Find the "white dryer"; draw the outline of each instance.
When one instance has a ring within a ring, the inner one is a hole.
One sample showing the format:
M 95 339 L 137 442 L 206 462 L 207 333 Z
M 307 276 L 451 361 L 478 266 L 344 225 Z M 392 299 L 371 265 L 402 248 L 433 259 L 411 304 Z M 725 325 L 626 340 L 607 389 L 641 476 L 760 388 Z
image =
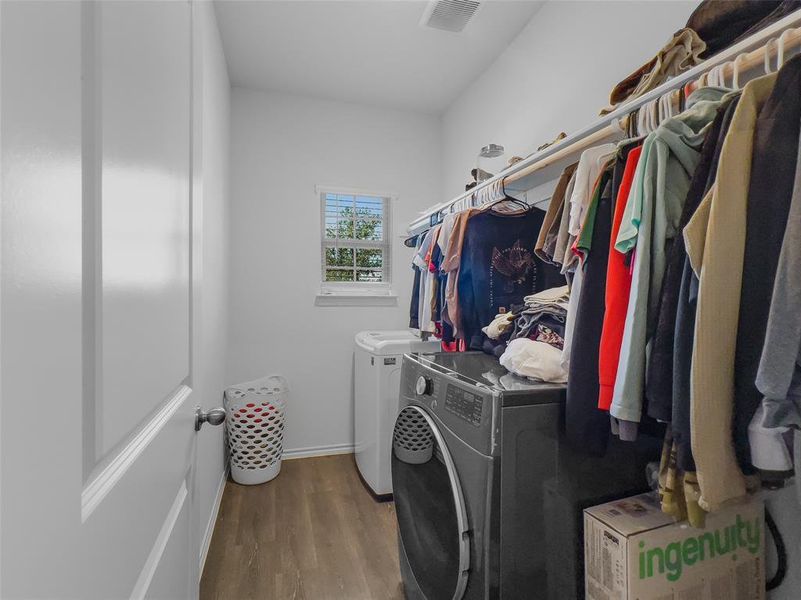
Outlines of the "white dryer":
M 403 354 L 414 352 L 436 352 L 439 348 L 439 341 L 425 342 L 409 330 L 392 331 L 362 331 L 355 336 L 354 405 L 355 460 L 362 478 L 375 496 L 384 496 L 392 493 L 391 470 L 390 464 L 392 435 L 394 424 L 399 408 L 400 377 Z

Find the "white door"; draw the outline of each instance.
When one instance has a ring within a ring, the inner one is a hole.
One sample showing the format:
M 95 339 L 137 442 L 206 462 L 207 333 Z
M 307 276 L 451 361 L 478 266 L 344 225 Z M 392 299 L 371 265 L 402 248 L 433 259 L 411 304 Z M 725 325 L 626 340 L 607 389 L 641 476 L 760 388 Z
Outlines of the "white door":
M 5 598 L 191 598 L 197 596 L 197 537 L 191 528 L 195 453 L 193 370 L 197 332 L 192 325 L 197 299 L 196 257 L 198 245 L 193 147 L 192 8 L 188 2 L 20 2 L 0 3 L 0 129 L 2 180 L 0 247 L 0 551 L 0 597 Z

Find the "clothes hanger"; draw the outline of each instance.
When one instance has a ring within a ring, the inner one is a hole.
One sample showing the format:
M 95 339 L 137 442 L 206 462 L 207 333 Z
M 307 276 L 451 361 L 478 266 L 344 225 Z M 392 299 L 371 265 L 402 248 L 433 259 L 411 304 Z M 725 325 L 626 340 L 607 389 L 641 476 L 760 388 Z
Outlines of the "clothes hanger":
M 508 194 L 505 189 L 505 178 L 502 178 L 496 183 L 500 184 L 502 196 L 496 200 L 489 202 L 486 207 L 486 210 L 491 210 L 498 205 L 505 202 L 518 206 L 522 210 L 527 211 L 532 208 L 525 202 Z
M 771 65 L 770 59 L 771 55 L 771 45 L 778 44 L 776 38 L 772 38 L 765 44 L 764 61 L 764 74 L 767 75 L 773 72 Z M 778 46 L 777 51 L 778 53 Z M 778 55 L 777 60 L 778 62 Z M 778 65 L 777 68 L 778 71 Z
M 660 98 L 656 100 L 654 104 L 655 111 L 655 129 L 661 126 L 662 122 L 668 118 L 668 111 L 667 111 L 663 100 L 661 95 Z
M 714 66 L 708 71 L 707 76 L 705 82 L 705 87 L 713 87 L 717 85 L 718 81 L 718 66 Z
M 660 117 L 660 125 L 665 121 L 673 117 L 672 102 L 672 92 L 669 92 L 660 97 L 659 107 Z
M 649 133 L 647 127 L 647 106 L 644 105 L 640 107 L 638 114 L 638 120 L 637 124 L 638 132 L 642 135 L 646 135 Z
M 658 98 L 649 102 L 648 105 L 649 133 L 653 132 L 657 129 L 659 124 L 658 111 Z
M 726 63 L 719 65 L 718 70 L 718 79 L 717 83 L 718 87 L 726 87 Z M 734 64 L 733 66 L 732 68 L 734 68 Z
M 503 195 L 503 199 L 521 207 L 525 210 L 532 208 L 528 203 L 518 198 L 509 195 L 505 188 L 505 178 L 500 179 L 501 189 Z
M 652 119 L 652 131 L 656 131 L 661 123 L 661 119 L 662 117 L 661 113 L 660 98 L 657 98 L 652 101 L 651 115 Z
M 696 83 L 696 89 L 699 89 L 703 87 L 707 87 L 708 83 L 708 72 L 704 72 L 698 79 Z
M 627 118 L 627 134 L 629 138 L 634 138 L 639 137 L 637 126 L 638 117 L 639 109 L 636 109 L 630 113 Z
M 785 51 L 786 41 L 793 30 L 785 30 L 780 36 L 778 41 L 777 64 L 777 70 L 783 66 L 785 62 Z
M 716 66 L 710 69 L 707 80 L 709 86 L 716 87 L 725 87 L 725 82 L 724 73 L 725 69 L 728 64 L 728 62 Z
M 722 68 L 726 65 L 724 64 L 722 65 L 718 65 L 714 67 L 709 71 L 707 75 L 706 82 L 707 86 L 721 87 L 722 77 Z
M 740 63 L 747 57 L 743 54 L 737 56 L 733 62 L 732 87 L 735 91 L 740 89 L 740 83 L 739 79 L 740 75 Z

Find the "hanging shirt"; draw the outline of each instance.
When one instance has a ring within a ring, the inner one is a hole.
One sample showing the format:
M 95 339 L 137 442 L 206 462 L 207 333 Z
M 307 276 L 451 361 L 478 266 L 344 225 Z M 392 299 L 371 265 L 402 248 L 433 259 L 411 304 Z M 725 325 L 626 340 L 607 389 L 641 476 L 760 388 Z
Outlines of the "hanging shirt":
M 614 246 L 623 216 L 643 148 L 641 145 L 633 148 L 628 152 L 614 210 L 614 218 L 612 226 L 605 293 L 605 310 L 603 328 L 600 343 L 599 366 L 599 394 L 598 405 L 600 409 L 608 411 L 611 405 L 615 379 L 616 376 L 631 282 L 631 271 L 626 259 L 626 255 L 617 251 Z
M 441 337 L 442 315 L 442 305 L 440 301 L 441 296 L 440 289 L 440 266 L 442 258 L 442 253 L 439 241 L 442 236 L 442 228 L 440 225 L 440 230 L 432 244 L 432 248 L 429 259 L 429 270 L 431 274 L 432 290 L 431 302 L 432 318 L 436 328 L 435 333 L 438 337 Z
M 409 324 L 410 329 L 419 329 L 419 316 L 420 302 L 421 280 L 421 270 L 414 261 L 420 249 L 421 244 L 423 240 L 423 236 L 417 237 L 417 243 L 411 266 L 414 273 L 413 287 L 412 289 L 409 316 L 410 317 Z
M 424 316 L 428 319 L 423 321 L 427 327 L 425 331 L 432 333 L 438 333 L 436 312 L 438 276 L 433 260 L 439 251 L 438 241 L 441 230 L 441 224 L 434 227 L 431 231 L 431 239 L 428 251 L 425 257 L 425 267 L 428 272 L 426 280 L 427 287 L 425 290 L 425 296 L 424 301 L 428 304 L 424 308 Z
M 430 333 L 434 331 L 434 326 L 431 320 L 431 289 L 430 282 L 431 274 L 428 267 L 428 259 L 433 239 L 433 229 L 425 233 L 419 248 L 414 257 L 414 264 L 420 271 L 420 286 L 418 312 L 418 322 L 420 331 L 426 333 Z
M 569 371 L 565 411 L 566 437 L 573 445 L 593 455 L 601 455 L 605 453 L 610 431 L 609 417 L 597 407 L 599 388 L 598 368 L 600 339 L 603 325 L 605 305 L 603 292 L 606 286 L 607 266 L 612 220 L 612 170 L 610 166 L 601 176 L 587 215 L 579 240 L 584 257 L 580 268 L 584 273 L 581 298 L 574 317 L 575 330 L 581 333 L 573 340 Z
M 798 151 L 793 190 L 773 287 L 765 336 L 756 382 L 758 388 L 764 396 L 763 405 L 764 412 L 762 423 L 767 428 L 788 427 L 801 428 L 801 151 Z
M 441 251 L 443 259 L 447 256 L 450 241 L 450 237 L 455 223 L 457 219 L 457 213 L 449 213 L 444 217 L 440 226 L 440 234 L 437 241 Z
M 695 472 L 695 464 L 692 458 L 691 439 L 691 372 L 698 290 L 698 280 L 693 271 L 686 250 L 682 235 L 679 249 L 682 254 L 680 280 L 676 305 L 675 324 L 672 332 L 667 333 L 674 339 L 674 348 L 671 361 L 662 368 L 668 369 L 672 384 L 671 403 L 671 426 L 676 446 L 676 465 L 684 472 Z M 719 124 L 713 157 L 708 165 L 705 185 L 700 198 L 689 195 L 684 207 L 691 209 L 687 219 L 688 223 L 712 187 L 716 178 L 720 155 L 739 101 L 739 94 L 728 101 L 722 113 L 712 125 L 711 134 Z M 658 367 L 660 358 L 652 353 L 649 367 Z M 704 176 L 702 163 L 695 169 L 700 178 Z M 657 385 L 661 379 L 655 375 L 652 384 Z M 673 294 L 673 289 L 665 287 L 666 294 Z M 670 304 L 669 296 L 663 299 L 664 304 Z M 655 343 L 659 341 L 659 329 L 657 329 Z M 651 389 L 649 398 L 653 395 L 655 390 Z M 659 387 L 659 391 L 664 392 L 666 388 Z
M 581 154 L 576 171 L 576 179 L 573 191 L 569 201 L 570 208 L 569 233 L 574 237 L 578 235 L 584 222 L 586 211 L 590 204 L 599 177 L 604 167 L 617 151 L 617 144 L 609 143 L 587 149 Z
M 586 219 L 586 214 L 597 185 L 599 177 L 606 164 L 613 158 L 617 150 L 617 144 L 609 143 L 585 150 L 581 155 L 576 170 L 576 176 L 572 193 L 565 209 L 569 206 L 568 237 L 562 268 L 563 274 L 575 267 L 578 258 L 571 250 L 581 230 Z
M 439 315 L 442 331 L 441 337 L 444 344 L 450 344 L 454 341 L 453 328 L 451 320 L 447 310 L 447 301 L 446 297 L 448 273 L 442 269 L 446 257 L 448 253 L 450 243 L 450 239 L 453 227 L 457 219 L 457 213 L 449 213 L 443 218 L 438 243 L 439 248 L 437 265 L 438 269 L 435 274 L 438 279 L 437 286 L 437 300 L 439 308 Z
M 547 251 L 549 236 L 554 239 L 553 228 L 560 221 L 565 201 L 566 192 L 571 179 L 578 165 L 578 162 L 567 167 L 562 173 L 558 181 L 551 199 L 544 219 L 543 224 L 536 242 L 534 251 L 541 259 L 547 262 L 551 262 L 553 257 Z
M 691 448 L 690 389 L 692 352 L 698 284 L 687 259 L 683 236 L 677 236 L 671 249 L 671 259 L 675 261 L 675 266 L 669 263 L 665 281 L 659 320 L 648 367 L 647 387 L 649 413 L 663 411 L 671 422 L 669 430 L 673 440 L 666 438 L 660 475 L 660 491 L 664 511 L 680 519 L 687 518 L 693 527 L 704 527 L 705 513 L 698 503 L 698 483 Z M 684 227 L 714 184 L 721 151 L 739 100 L 739 94 L 734 94 L 723 101 L 705 139 L 699 164 L 694 174 L 685 204 L 680 227 Z M 671 266 L 678 267 L 679 275 L 671 270 Z M 672 317 L 665 312 L 674 311 Z M 669 390 L 671 397 L 664 398 Z
M 661 297 L 658 317 L 647 368 L 646 391 L 649 416 L 663 422 L 671 422 L 673 418 L 673 406 L 674 350 L 677 337 L 676 332 L 677 316 L 686 252 L 683 236 L 679 235 L 673 241 L 668 258 Z M 717 114 L 706 134 L 697 166 L 694 172 L 679 223 L 679 230 L 683 229 L 714 182 L 720 151 L 734 111 L 731 104 L 739 98 L 738 94 L 732 94 L 722 101 Z M 672 431 L 674 438 L 678 438 L 677 425 L 674 421 Z M 691 340 L 687 353 L 691 353 Z
M 556 235 L 553 239 L 553 249 L 550 254 L 553 263 L 561 266 L 565 259 L 565 254 L 568 250 L 569 238 L 569 232 L 570 210 L 569 199 L 572 195 L 576 184 L 577 176 L 577 171 L 574 171 L 568 183 L 565 194 L 565 199 L 559 221 L 557 227 L 552 228 L 552 232 Z M 555 219 L 554 224 L 557 224 Z
M 729 91 L 721 88 L 701 88 L 690 97 L 688 109 L 677 117 L 667 120 L 654 132 L 648 136 L 651 146 L 641 171 L 642 182 L 635 182 L 634 206 L 629 223 L 624 222 L 615 247 L 621 252 L 627 252 L 636 237 L 632 282 L 610 415 L 621 421 L 621 439 L 636 439 L 636 425 L 641 419 L 647 349 L 647 344 L 654 330 L 665 267 L 667 245 L 679 231 L 678 226 L 692 175 L 698 163 L 706 127 L 714 120 L 721 98 Z M 636 230 L 636 236 L 629 235 Z
M 773 91 L 760 112 L 755 129 L 753 158 L 747 206 L 745 249 L 735 358 L 734 435 L 735 450 L 741 469 L 747 474 L 754 473 L 748 440 L 748 428 L 762 399 L 755 382 L 764 341 L 775 276 L 788 217 L 795 176 L 801 126 L 801 56 L 796 56 L 783 65 L 778 74 Z
M 447 274 L 447 280 L 445 292 L 445 300 L 448 317 L 453 329 L 453 336 L 459 339 L 464 339 L 461 333 L 461 310 L 459 300 L 458 284 L 464 237 L 466 232 L 469 219 L 480 210 L 478 209 L 469 209 L 457 213 L 450 233 L 447 251 L 446 251 L 440 268 L 442 272 Z
M 561 364 L 566 371 L 569 367 L 575 323 L 575 311 L 581 296 L 584 273 L 581 269 L 577 269 L 578 256 L 572 249 L 577 237 L 580 233 L 586 217 L 586 212 L 598 184 L 601 172 L 617 150 L 617 144 L 609 143 L 585 150 L 580 157 L 573 181 L 572 192 L 565 204 L 563 215 L 563 227 L 566 219 L 566 237 L 561 228 L 558 244 L 564 243 L 566 247 L 561 252 L 561 272 L 565 274 L 575 271 L 571 281 L 571 295 L 565 330 L 565 341 L 561 359 Z
M 700 494 L 699 503 L 705 510 L 714 510 L 724 502 L 745 495 L 746 485 L 735 456 L 732 437 L 734 382 L 734 360 L 742 278 L 746 222 L 746 210 L 753 146 L 753 135 L 758 113 L 772 91 L 776 78 L 776 73 L 749 82 L 744 88 L 721 154 L 716 182 L 684 230 L 688 256 L 699 282 L 692 364 L 691 398 L 692 451 L 695 460 Z
M 564 285 L 565 281 L 556 268 L 544 262 L 534 254 L 533 248 L 544 218 L 544 211 L 533 208 L 523 212 L 502 214 L 489 210 L 472 216 L 464 236 L 457 287 L 461 309 L 461 330 L 469 348 L 482 350 L 485 337 L 481 328 L 492 322 L 501 309 L 523 303 L 525 296 L 550 288 Z

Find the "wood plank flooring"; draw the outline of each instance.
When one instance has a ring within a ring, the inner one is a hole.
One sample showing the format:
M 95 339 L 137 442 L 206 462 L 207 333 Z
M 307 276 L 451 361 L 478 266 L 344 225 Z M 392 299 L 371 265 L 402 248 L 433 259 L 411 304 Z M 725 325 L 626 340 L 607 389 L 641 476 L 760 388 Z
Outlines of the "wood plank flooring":
M 335 456 L 284 461 L 280 475 L 274 481 L 258 486 L 241 486 L 229 480 L 226 485 L 218 518 L 201 582 L 200 600 L 224 599 L 229 600 L 402 600 L 397 551 L 397 539 L 394 506 L 391 502 L 377 503 L 366 490 L 359 479 L 352 455 Z

